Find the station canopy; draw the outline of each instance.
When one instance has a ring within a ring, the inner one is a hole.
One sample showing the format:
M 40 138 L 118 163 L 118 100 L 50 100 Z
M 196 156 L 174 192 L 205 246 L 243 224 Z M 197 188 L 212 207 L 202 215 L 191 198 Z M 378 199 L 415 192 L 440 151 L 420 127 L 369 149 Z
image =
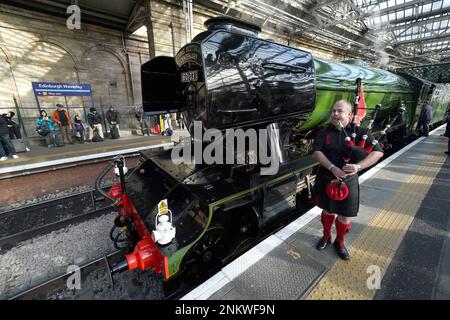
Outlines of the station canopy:
M 358 55 L 378 62 L 381 66 L 391 64 L 395 66 L 405 66 L 442 63 L 450 60 L 450 0 L 421 1 L 415 0 L 194 0 L 194 3 L 199 3 L 226 14 L 239 17 L 283 31 L 289 37 L 306 40 L 319 46 L 331 48 L 352 55 Z
M 65 10 L 69 4 L 77 3 L 81 8 L 83 15 L 83 21 L 120 30 L 130 34 L 144 25 L 149 13 L 148 8 L 159 2 L 166 2 L 169 6 L 179 8 L 182 12 L 186 3 L 193 2 L 194 12 L 200 13 L 205 19 L 210 16 L 225 15 L 238 18 L 258 24 L 266 31 L 284 34 L 287 38 L 333 52 L 339 52 L 352 58 L 359 57 L 379 65 L 393 68 L 423 65 L 446 65 L 450 60 L 450 0 L 273 0 L 91 0 L 3 0 L 2 2 L 34 10 L 67 17 Z

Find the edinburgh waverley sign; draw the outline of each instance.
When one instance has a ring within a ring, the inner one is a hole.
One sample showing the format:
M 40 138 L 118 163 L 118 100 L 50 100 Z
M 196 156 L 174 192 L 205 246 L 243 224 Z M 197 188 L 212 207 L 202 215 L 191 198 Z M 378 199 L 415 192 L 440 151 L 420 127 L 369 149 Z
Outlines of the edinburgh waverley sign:
M 36 96 L 91 96 L 91 84 L 64 83 L 39 82 L 32 82 L 33 90 Z

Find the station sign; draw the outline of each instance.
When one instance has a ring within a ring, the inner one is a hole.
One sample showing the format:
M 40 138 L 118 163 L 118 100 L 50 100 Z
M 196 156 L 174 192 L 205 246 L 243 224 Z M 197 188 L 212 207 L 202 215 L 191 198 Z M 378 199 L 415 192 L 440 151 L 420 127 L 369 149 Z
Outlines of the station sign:
M 35 95 L 40 97 L 43 96 L 91 96 L 92 92 L 91 91 L 91 84 L 66 83 L 39 82 L 32 82 L 33 92 L 34 90 Z

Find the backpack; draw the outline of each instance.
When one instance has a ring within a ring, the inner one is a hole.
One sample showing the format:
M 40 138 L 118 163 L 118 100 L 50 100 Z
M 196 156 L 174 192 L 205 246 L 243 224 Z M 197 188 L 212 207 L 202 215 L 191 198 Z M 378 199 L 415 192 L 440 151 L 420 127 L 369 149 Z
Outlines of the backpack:
M 50 128 L 47 122 L 45 122 L 42 124 L 37 126 L 36 131 L 39 135 L 44 136 L 48 135 L 50 132 Z
M 170 128 L 166 128 L 168 129 L 164 130 L 163 135 L 166 136 L 172 136 L 173 132 Z
M 120 138 L 119 132 L 116 126 L 117 125 L 111 125 L 110 132 L 111 139 L 116 139 Z
M 92 141 L 95 142 L 100 142 L 105 140 L 99 135 L 98 130 L 99 129 L 94 128 L 93 133 Z

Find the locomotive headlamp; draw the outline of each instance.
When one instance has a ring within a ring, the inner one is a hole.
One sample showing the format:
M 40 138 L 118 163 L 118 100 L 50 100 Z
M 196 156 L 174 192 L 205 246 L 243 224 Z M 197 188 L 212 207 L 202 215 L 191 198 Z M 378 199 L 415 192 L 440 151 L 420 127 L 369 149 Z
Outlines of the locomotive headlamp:
M 172 224 L 172 214 L 171 210 L 167 209 L 166 208 L 166 212 L 159 211 L 155 219 L 155 223 L 156 229 L 152 232 L 154 240 L 161 245 L 165 245 L 171 242 L 175 238 L 176 228 Z

